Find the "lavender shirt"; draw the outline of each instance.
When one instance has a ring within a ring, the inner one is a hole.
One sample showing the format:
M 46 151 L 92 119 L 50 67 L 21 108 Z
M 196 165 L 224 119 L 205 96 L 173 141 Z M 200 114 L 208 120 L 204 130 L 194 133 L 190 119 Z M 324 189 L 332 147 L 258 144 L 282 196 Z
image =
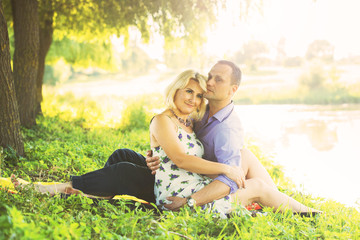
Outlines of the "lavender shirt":
M 240 166 L 241 162 L 241 154 L 240 150 L 242 149 L 244 143 L 243 138 L 243 130 L 241 122 L 235 111 L 233 101 L 231 103 L 219 111 L 207 121 L 209 114 L 209 110 L 208 108 L 202 120 L 194 124 L 194 130 L 197 136 L 204 146 L 204 159 L 234 166 Z M 214 180 L 218 180 L 224 183 L 230 187 L 230 193 L 233 193 L 237 191 L 238 187 L 236 183 L 224 175 L 220 175 Z

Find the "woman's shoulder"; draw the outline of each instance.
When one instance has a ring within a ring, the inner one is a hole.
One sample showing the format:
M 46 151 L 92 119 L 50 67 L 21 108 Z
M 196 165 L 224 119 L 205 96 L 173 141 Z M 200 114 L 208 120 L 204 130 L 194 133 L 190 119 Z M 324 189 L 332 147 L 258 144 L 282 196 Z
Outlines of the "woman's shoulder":
M 154 116 L 151 122 L 151 125 L 163 126 L 168 125 L 173 125 L 174 123 L 171 118 L 171 115 L 166 111 L 163 112 Z
M 161 112 L 163 113 L 158 114 L 153 117 L 152 122 L 167 122 L 172 118 L 165 112 Z
M 164 112 L 154 116 L 150 125 L 150 132 L 151 136 L 156 133 L 165 133 L 165 135 L 169 135 L 170 132 L 174 131 L 174 132 L 178 131 L 178 127 L 173 121 L 169 115 Z

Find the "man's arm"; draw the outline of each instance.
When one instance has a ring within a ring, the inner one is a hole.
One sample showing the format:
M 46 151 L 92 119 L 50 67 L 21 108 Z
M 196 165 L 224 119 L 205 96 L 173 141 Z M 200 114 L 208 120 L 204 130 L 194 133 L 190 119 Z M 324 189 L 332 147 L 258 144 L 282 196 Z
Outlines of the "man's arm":
M 242 128 L 227 127 L 220 130 L 214 137 L 213 141 L 214 143 L 214 152 L 217 162 L 225 164 L 232 166 L 241 166 L 241 150 L 243 146 L 243 139 Z M 220 181 L 225 184 L 230 188 L 230 193 L 236 192 L 239 188 L 237 184 L 226 176 L 224 175 L 220 175 L 214 179 Z M 245 187 L 245 179 L 242 175 L 242 186 L 239 187 Z

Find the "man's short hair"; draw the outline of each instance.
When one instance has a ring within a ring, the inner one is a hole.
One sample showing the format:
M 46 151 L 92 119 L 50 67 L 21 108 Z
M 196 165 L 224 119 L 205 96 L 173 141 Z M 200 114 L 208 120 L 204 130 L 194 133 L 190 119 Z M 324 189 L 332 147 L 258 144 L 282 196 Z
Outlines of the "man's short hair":
M 222 64 L 227 65 L 232 69 L 231 79 L 232 81 L 232 84 L 239 86 L 241 81 L 241 78 L 242 74 L 240 69 L 237 65 L 230 61 L 224 60 L 220 60 L 216 63 L 218 64 Z

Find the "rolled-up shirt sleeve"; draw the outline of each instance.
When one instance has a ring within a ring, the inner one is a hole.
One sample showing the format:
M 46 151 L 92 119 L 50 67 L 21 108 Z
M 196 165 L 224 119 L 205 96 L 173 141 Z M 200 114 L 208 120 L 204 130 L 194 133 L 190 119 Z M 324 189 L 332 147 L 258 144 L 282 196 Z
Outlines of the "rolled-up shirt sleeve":
M 241 154 L 240 150 L 242 149 L 243 145 L 243 134 L 241 131 L 234 129 L 227 128 L 222 130 L 218 132 L 214 138 L 214 147 L 216 159 L 218 162 L 232 166 L 241 166 Z M 236 192 L 238 188 L 237 184 L 232 180 L 223 174 L 218 176 L 215 180 L 219 180 L 230 187 L 230 194 Z

